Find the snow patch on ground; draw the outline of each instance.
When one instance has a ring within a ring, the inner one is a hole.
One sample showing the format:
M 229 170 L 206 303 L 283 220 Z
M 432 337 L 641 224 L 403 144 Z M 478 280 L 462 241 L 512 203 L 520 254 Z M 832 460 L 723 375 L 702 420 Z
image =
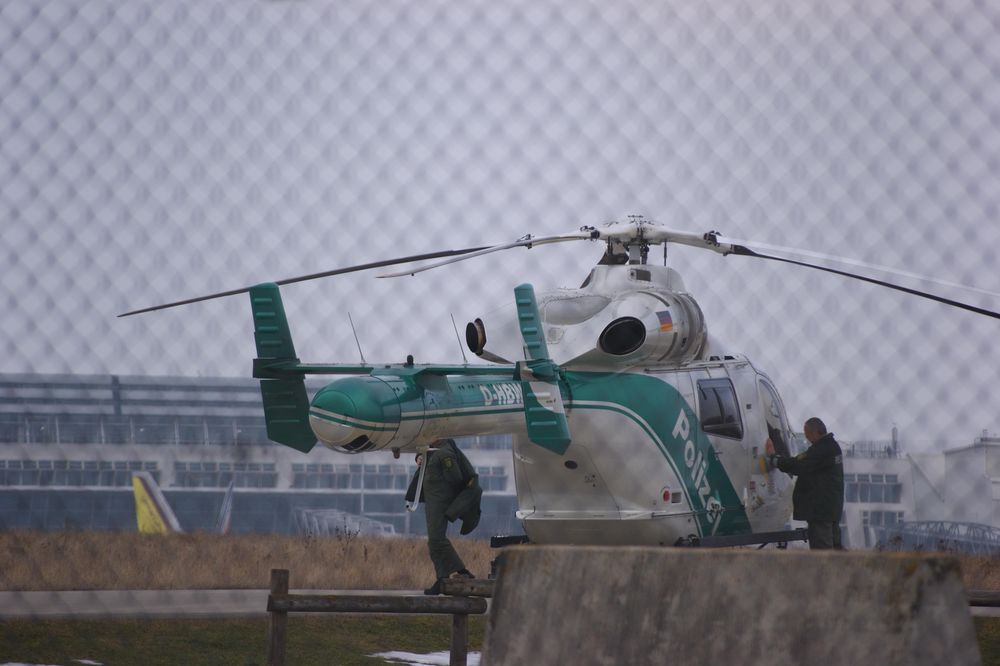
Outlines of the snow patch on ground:
M 427 654 L 418 654 L 399 651 L 392 651 L 373 654 L 372 657 L 381 658 L 392 664 L 404 664 L 410 666 L 447 666 L 450 662 L 450 653 L 445 651 Z M 469 652 L 467 662 L 468 666 L 478 666 L 480 662 L 480 653 L 476 652 Z
M 73 659 L 74 663 L 81 664 L 85 666 L 104 666 L 104 664 L 98 661 L 94 661 L 91 659 Z M 4 664 L 0 664 L 0 666 L 55 666 L 55 664 L 25 664 L 18 661 L 9 661 Z

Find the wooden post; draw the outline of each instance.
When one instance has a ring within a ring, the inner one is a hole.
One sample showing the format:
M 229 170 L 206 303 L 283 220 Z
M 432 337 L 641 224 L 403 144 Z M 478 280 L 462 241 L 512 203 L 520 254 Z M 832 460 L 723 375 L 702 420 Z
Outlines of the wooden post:
M 468 638 L 468 615 L 457 613 L 452 615 L 452 623 L 449 666 L 467 666 Z
M 271 600 L 269 596 L 268 607 L 268 637 L 267 660 L 268 666 L 285 666 L 287 628 L 287 611 L 272 610 Z M 270 576 L 270 595 L 287 595 L 289 590 L 289 571 L 281 569 L 272 569 Z
M 452 618 L 450 665 L 455 666 L 466 666 L 468 649 L 468 615 L 473 614 L 480 615 L 486 613 L 488 606 L 487 600 L 481 597 L 492 595 L 492 588 L 479 590 L 462 590 L 477 592 L 483 596 L 445 596 L 353 595 L 317 595 L 289 594 L 289 570 L 271 569 L 270 590 L 267 603 L 268 630 L 267 665 L 272 666 L 285 666 L 287 627 L 287 613 L 292 612 L 387 613 L 451 614 Z

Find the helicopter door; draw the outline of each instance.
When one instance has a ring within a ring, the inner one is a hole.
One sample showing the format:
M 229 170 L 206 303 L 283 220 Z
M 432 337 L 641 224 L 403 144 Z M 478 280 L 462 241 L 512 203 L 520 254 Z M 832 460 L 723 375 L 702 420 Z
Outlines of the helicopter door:
M 768 437 L 773 445 L 775 452 L 780 455 L 785 457 L 793 455 L 790 446 L 792 442 L 791 432 L 782 402 L 773 386 L 765 378 L 760 378 L 758 383 L 762 410 L 766 424 Z
M 749 486 L 747 510 L 755 529 L 771 530 L 786 523 L 791 509 L 791 494 L 793 482 L 790 476 L 769 467 L 766 462 L 766 441 L 770 440 L 776 453 L 786 456 L 796 454 L 795 446 L 783 404 L 777 392 L 768 379 L 758 374 L 757 387 L 761 413 L 764 428 L 755 436 L 751 453 L 755 464 L 751 466 L 753 472 Z

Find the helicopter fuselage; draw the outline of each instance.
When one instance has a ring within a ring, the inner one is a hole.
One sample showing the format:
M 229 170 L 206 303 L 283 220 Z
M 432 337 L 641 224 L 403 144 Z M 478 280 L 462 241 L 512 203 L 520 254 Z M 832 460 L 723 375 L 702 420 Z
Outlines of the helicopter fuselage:
M 671 544 L 681 537 L 738 534 L 783 529 L 790 513 L 791 484 L 787 476 L 762 465 L 767 438 L 786 446 L 791 439 L 783 407 L 770 381 L 743 357 L 694 363 L 682 368 L 663 367 L 621 372 L 566 371 L 560 386 L 573 441 L 562 456 L 530 442 L 525 428 L 524 397 L 520 382 L 489 376 L 448 376 L 415 368 L 409 377 L 397 365 L 384 371 L 401 374 L 346 378 L 332 382 L 315 394 L 308 414 L 312 431 L 327 446 L 349 453 L 386 449 L 415 452 L 436 438 L 512 433 L 519 516 L 530 539 L 538 543 Z
M 528 354 L 528 336 L 519 355 L 528 361 L 490 366 L 446 366 L 403 364 L 379 366 L 308 366 L 297 363 L 276 285 L 253 291 L 259 355 L 255 372 L 261 379 L 271 439 L 307 450 L 317 440 L 345 454 L 378 450 L 421 451 L 438 438 L 511 433 L 519 517 L 530 540 L 540 543 L 672 544 L 680 538 L 747 534 L 784 529 L 791 511 L 791 479 L 763 465 L 767 440 L 788 454 L 791 434 L 781 401 L 771 382 L 743 356 L 713 354 L 700 308 L 684 289 L 679 274 L 665 266 L 597 265 L 580 289 L 545 292 L 538 298 L 519 287 L 517 316 L 497 326 L 478 320 L 467 328 L 467 343 L 475 353 L 512 356 L 511 344 L 527 334 L 538 349 Z M 307 398 L 300 375 L 326 372 L 361 375 L 337 379 Z M 549 421 L 562 423 L 568 436 L 548 439 L 537 434 Z

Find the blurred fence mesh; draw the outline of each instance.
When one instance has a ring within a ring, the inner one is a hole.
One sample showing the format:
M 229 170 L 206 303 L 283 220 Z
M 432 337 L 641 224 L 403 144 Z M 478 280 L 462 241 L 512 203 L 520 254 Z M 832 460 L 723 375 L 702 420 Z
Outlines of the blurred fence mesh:
M 6 0 L 0 7 L 0 275 L 2 372 L 204 377 L 247 377 L 254 344 L 244 296 L 121 321 L 114 315 L 136 307 L 389 257 L 513 240 L 525 233 L 556 233 L 642 213 L 665 225 L 817 251 L 978 287 L 984 294 L 905 277 L 897 281 L 996 310 L 1000 155 L 1000 5 L 976 1 L 528 3 L 456 2 L 142 2 Z M 780 388 L 794 424 L 819 413 L 845 441 L 886 440 L 896 425 L 901 449 L 887 457 L 908 469 L 853 470 L 854 483 L 884 492 L 905 474 L 913 489 L 959 507 L 952 521 L 993 525 L 997 479 L 990 432 L 999 429 L 995 321 L 805 270 L 676 249 L 669 255 L 705 311 L 710 330 L 766 370 Z M 388 281 L 361 274 L 287 288 L 285 298 L 300 356 L 310 361 L 354 361 L 359 355 L 346 315 L 352 313 L 368 360 L 457 360 L 450 315 L 460 322 L 509 303 L 512 286 L 528 280 L 543 288 L 579 285 L 601 248 L 583 245 L 515 251 L 410 279 Z M 870 500 L 852 516 L 874 535 L 922 511 Z M 39 457 L 38 443 L 14 438 L 5 448 L 6 466 Z M 981 455 L 940 455 L 980 437 Z M 87 459 L 99 465 L 144 461 L 101 453 Z

